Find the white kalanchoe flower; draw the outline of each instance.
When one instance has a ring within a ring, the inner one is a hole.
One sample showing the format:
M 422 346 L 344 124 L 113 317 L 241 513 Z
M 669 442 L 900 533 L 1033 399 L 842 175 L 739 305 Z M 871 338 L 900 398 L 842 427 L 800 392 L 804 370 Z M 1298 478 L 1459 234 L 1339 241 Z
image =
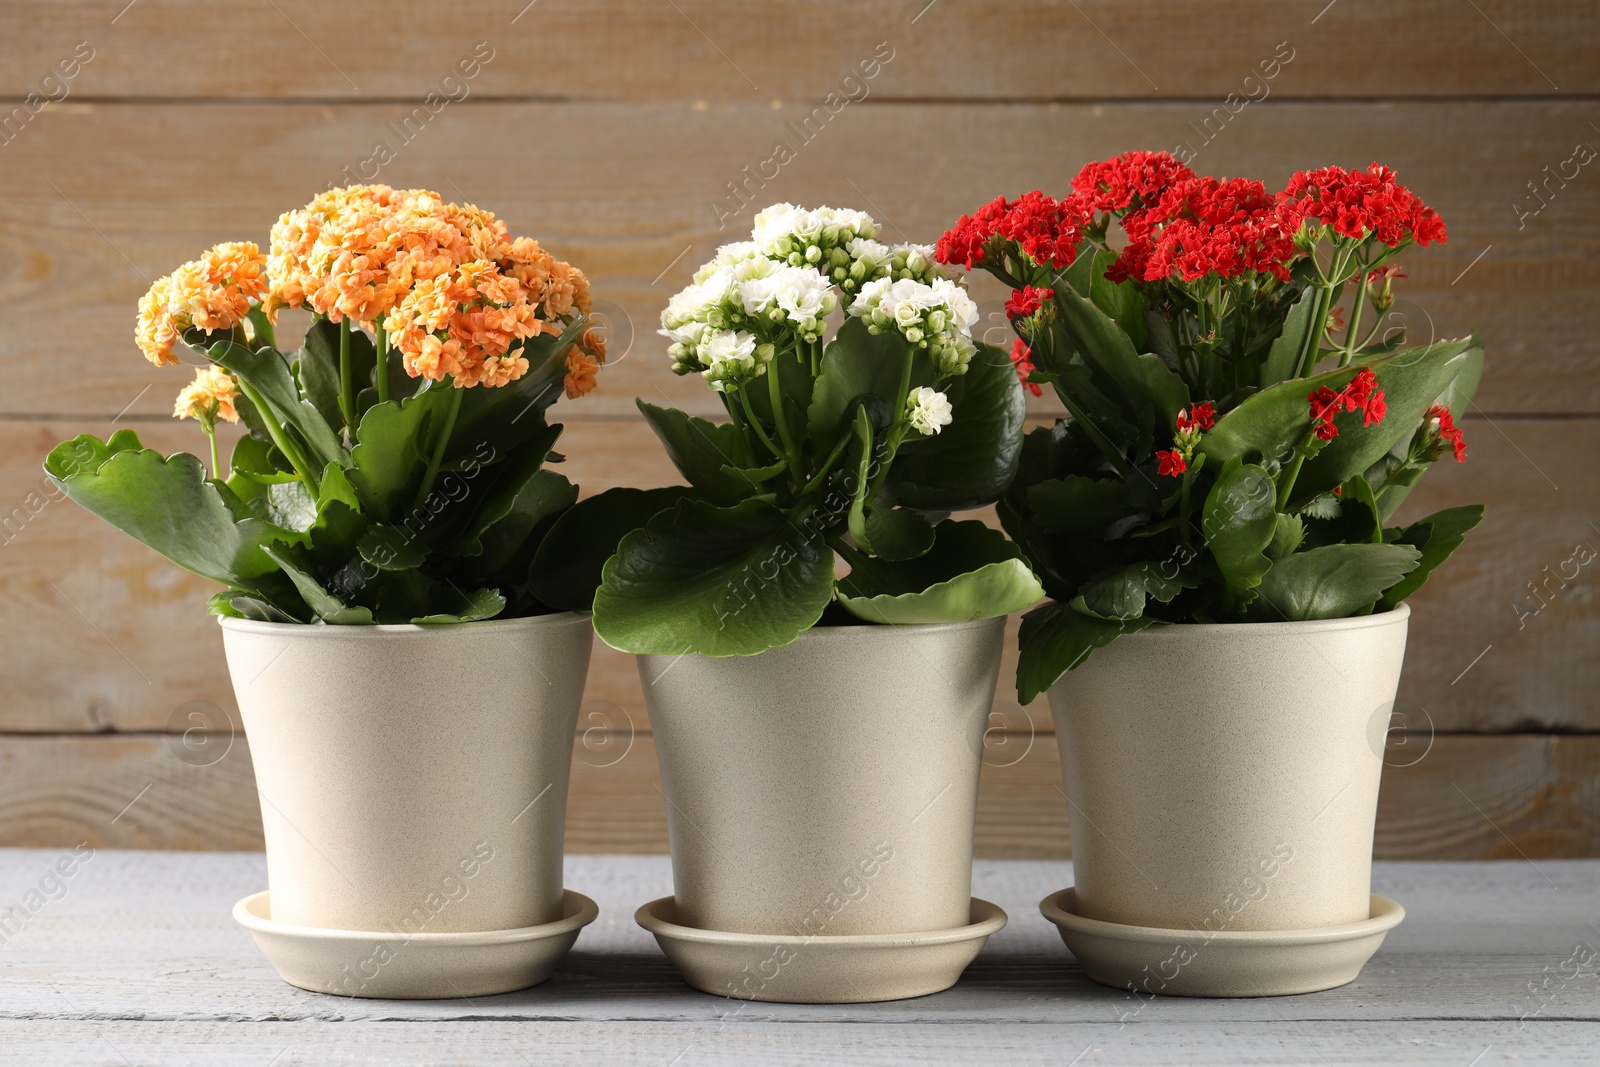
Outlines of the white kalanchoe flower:
M 976 306 L 960 285 L 941 277 L 928 284 L 913 280 L 882 277 L 866 283 L 848 310 L 851 315 L 862 319 L 874 335 L 893 328 L 910 343 L 926 350 L 942 376 L 954 376 L 965 372 L 975 351 L 969 332 L 979 317 Z
M 922 435 L 929 436 L 938 434 L 943 427 L 949 425 L 953 420 L 952 408 L 945 394 L 925 386 L 912 389 L 907 396 L 906 415 L 910 426 Z
M 937 280 L 946 278 L 935 259 L 935 250 L 933 245 L 897 244 L 890 249 L 887 266 L 890 276 L 897 280 L 910 279 L 930 284 Z
M 786 203 L 771 205 L 755 216 L 752 241 L 765 255 L 793 266 L 810 265 L 831 273 L 839 264 L 834 253 L 857 237 L 875 238 L 879 230 L 876 222 L 863 212 L 824 207 L 811 211 Z
M 703 375 L 715 390 L 722 392 L 759 376 L 774 354 L 773 345 L 760 343 L 753 333 L 742 331 L 723 331 L 709 334 L 699 348 L 704 368 Z
M 662 325 L 670 330 L 693 322 L 708 322 L 723 302 L 734 283 L 734 275 L 730 269 L 719 268 L 672 296 L 661 316 Z
M 894 251 L 891 247 L 870 238 L 857 237 L 848 242 L 842 249 L 836 249 L 833 255 L 835 262 L 831 274 L 842 289 L 848 292 L 855 292 L 865 283 L 890 274 Z

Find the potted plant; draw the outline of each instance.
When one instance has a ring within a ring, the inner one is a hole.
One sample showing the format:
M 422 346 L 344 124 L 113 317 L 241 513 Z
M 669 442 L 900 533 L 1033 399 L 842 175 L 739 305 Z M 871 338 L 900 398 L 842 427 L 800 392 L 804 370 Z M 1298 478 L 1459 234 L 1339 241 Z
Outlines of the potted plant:
M 225 586 L 209 602 L 219 621 L 260 791 L 270 886 L 235 909 L 287 980 L 310 989 L 361 996 L 456 996 L 501 991 L 543 980 L 594 907 L 562 888 L 562 840 L 570 750 L 591 646 L 589 618 L 539 601 L 530 570 L 544 535 L 575 500 L 578 488 L 547 466 L 561 429 L 543 415 L 555 398 L 588 392 L 605 350 L 589 324 L 586 278 L 476 206 L 448 204 L 432 192 L 361 186 L 328 190 L 272 227 L 270 254 L 247 242 L 218 245 L 155 283 L 140 304 L 136 342 L 156 365 L 200 364 L 174 414 L 197 420 L 209 441 L 210 465 L 185 452 L 165 458 L 122 429 L 105 442 L 85 434 L 53 450 L 45 467 L 69 497 L 184 568 Z M 297 350 L 279 349 L 274 326 L 284 308 L 305 308 L 311 321 Z M 244 424 L 226 467 L 219 461 L 217 422 Z
M 1445 240 L 1444 222 L 1385 167 L 1301 171 L 1275 196 L 1256 180 L 1201 177 L 1166 153 L 1134 152 L 1083 168 L 1061 201 L 1037 192 L 992 202 L 951 228 L 937 246 L 941 261 L 985 268 L 1012 288 L 1013 357 L 1032 386 L 1051 385 L 1070 414 L 1053 428 L 1032 432 L 999 513 L 1053 599 L 1024 618 L 1017 686 L 1023 703 L 1049 690 L 1073 822 L 1075 887 L 1044 902 L 1094 979 L 1147 992 L 1240 995 L 1304 991 L 1349 982 L 1401 912 L 1370 892 L 1370 859 L 1384 737 L 1400 674 L 1409 610 L 1404 602 L 1481 519 L 1482 506 L 1452 508 L 1404 525 L 1391 517 L 1422 473 L 1447 450 L 1462 461 L 1466 446 L 1453 422 L 1481 375 L 1482 354 L 1474 337 L 1412 345 L 1387 320 L 1402 250 Z
M 661 316 L 675 372 L 703 376 L 729 417 L 721 423 L 638 402 L 689 486 L 600 493 L 558 521 L 541 551 L 583 563 L 540 591 L 547 601 L 579 611 L 593 603 L 596 632 L 612 647 L 636 653 L 662 772 L 674 861 L 675 897 L 644 906 L 639 916 L 695 986 L 714 993 L 766 1000 L 850 1001 L 914 996 L 950 986 L 1004 915 L 970 896 L 971 845 L 982 739 L 1003 643 L 1003 616 L 1037 602 L 1043 590 L 1014 545 L 981 522 L 947 517 L 995 501 L 1012 477 L 1021 438 L 1024 399 L 1006 353 L 970 339 L 977 312 L 961 285 L 942 275 L 927 246 L 881 244 L 878 224 L 859 211 L 774 205 L 757 215 L 751 240 L 722 247 Z

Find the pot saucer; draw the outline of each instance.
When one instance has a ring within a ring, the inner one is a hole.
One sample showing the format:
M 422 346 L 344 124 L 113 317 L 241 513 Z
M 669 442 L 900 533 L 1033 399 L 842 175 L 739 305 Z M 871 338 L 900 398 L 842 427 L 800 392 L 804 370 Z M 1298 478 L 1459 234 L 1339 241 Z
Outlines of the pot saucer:
M 698 929 L 675 923 L 675 898 L 667 896 L 639 907 L 634 919 L 655 937 L 666 955 L 692 987 L 712 994 L 748 1000 L 796 1003 L 847 1003 L 904 999 L 938 992 L 952 987 L 991 935 L 1004 927 L 1008 916 L 996 905 L 973 897 L 969 925 L 938 931 L 875 935 L 790 935 L 750 934 Z
M 258 892 L 237 902 L 232 917 L 250 931 L 257 945 L 287 983 L 314 992 L 377 999 L 444 999 L 493 995 L 522 989 L 545 981 L 575 941 L 581 928 L 597 918 L 598 906 L 587 897 L 567 889 L 563 895 L 563 917 L 555 922 L 517 929 L 479 932 L 405 934 L 391 931 L 372 932 L 337 930 L 277 922 L 271 919 L 269 891 Z
M 1151 928 L 1090 919 L 1075 913 L 1075 890 L 1070 886 L 1040 901 L 1041 914 L 1058 927 L 1063 940 L 1094 982 L 1139 993 L 1208 997 L 1250 997 L 1298 994 L 1333 988 L 1352 982 L 1381 944 L 1387 932 L 1404 919 L 1404 907 L 1389 898 L 1371 893 L 1369 919 L 1345 925 L 1276 931 L 1204 931 Z

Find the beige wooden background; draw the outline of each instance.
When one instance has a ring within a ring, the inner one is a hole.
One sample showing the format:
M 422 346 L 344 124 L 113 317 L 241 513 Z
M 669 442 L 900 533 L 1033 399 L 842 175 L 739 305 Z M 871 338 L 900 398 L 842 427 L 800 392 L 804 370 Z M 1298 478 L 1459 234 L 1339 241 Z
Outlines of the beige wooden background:
M 718 243 L 739 237 L 755 209 L 777 199 L 868 208 L 895 238 L 931 241 L 959 214 L 1000 193 L 1063 189 L 1081 163 L 1135 147 L 1192 149 L 1197 169 L 1282 182 L 1296 167 L 1386 161 L 1448 219 L 1450 243 L 1410 257 L 1403 311 L 1414 334 L 1483 333 L 1490 367 L 1465 425 L 1472 461 L 1439 466 L 1407 511 L 1487 500 L 1489 519 L 1419 598 L 1378 825 L 1381 857 L 1600 856 L 1600 561 L 1558 577 L 1579 545 L 1600 549 L 1599 161 L 1578 165 L 1579 145 L 1600 146 L 1600 9 L 1556 0 L 1185 2 L 612 0 L 365 4 L 88 0 L 0 6 L 0 476 L 0 844 L 257 849 L 261 832 L 245 738 L 224 735 L 198 755 L 176 739 L 198 711 L 223 724 L 236 715 L 215 623 L 203 610 L 210 589 L 68 503 L 48 499 L 39 464 L 48 447 L 72 434 L 132 425 L 154 448 L 199 450 L 199 433 L 166 417 L 184 373 L 147 366 L 130 340 L 135 302 L 150 280 L 219 239 L 264 239 L 275 217 L 380 155 L 376 179 L 479 202 L 589 271 L 609 318 L 615 356 L 595 396 L 559 407 L 572 474 L 588 490 L 677 480 L 631 403 L 635 394 L 709 413 L 714 401 L 697 380 L 672 377 L 653 329 L 659 307 Z M 582 851 L 663 851 L 666 838 L 653 746 L 631 662 L 598 648 L 575 762 L 568 847 Z M 983 786 L 978 839 L 987 856 L 1064 856 L 1069 845 L 1054 742 L 1042 703 L 1023 712 L 1003 678 Z M 765 186 L 750 178 L 783 142 L 795 155 Z M 885 47 L 893 56 L 864 87 L 845 76 Z M 458 61 L 491 50 L 473 79 L 445 82 Z M 47 79 L 77 52 L 75 78 Z M 1246 80 L 1276 55 L 1272 80 Z

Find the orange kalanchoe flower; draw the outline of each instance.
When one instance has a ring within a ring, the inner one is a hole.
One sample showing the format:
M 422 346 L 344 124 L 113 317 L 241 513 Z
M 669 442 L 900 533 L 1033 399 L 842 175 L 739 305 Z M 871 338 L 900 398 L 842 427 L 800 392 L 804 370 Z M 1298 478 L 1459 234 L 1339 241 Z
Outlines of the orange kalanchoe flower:
M 266 258 L 253 242 L 227 242 L 215 246 L 197 259 L 184 264 L 170 275 L 157 280 L 141 300 L 134 339 L 148 360 L 159 366 L 179 363 L 173 347 L 183 331 L 194 327 L 208 332 L 230 330 L 244 320 L 254 299 L 259 299 L 267 290 Z
M 238 417 L 234 404 L 236 386 L 232 377 L 225 371 L 213 364 L 198 369 L 194 381 L 182 389 L 175 400 L 174 418 L 191 418 L 206 423 L 212 423 L 218 418 L 237 423 Z
M 457 387 L 504 385 L 519 378 L 529 367 L 526 358 L 509 350 L 521 340 L 539 336 L 547 328 L 519 281 L 502 274 L 494 262 L 472 261 L 436 278 L 420 279 L 383 322 L 392 343 L 400 352 L 407 374 L 441 381 L 448 375 Z

